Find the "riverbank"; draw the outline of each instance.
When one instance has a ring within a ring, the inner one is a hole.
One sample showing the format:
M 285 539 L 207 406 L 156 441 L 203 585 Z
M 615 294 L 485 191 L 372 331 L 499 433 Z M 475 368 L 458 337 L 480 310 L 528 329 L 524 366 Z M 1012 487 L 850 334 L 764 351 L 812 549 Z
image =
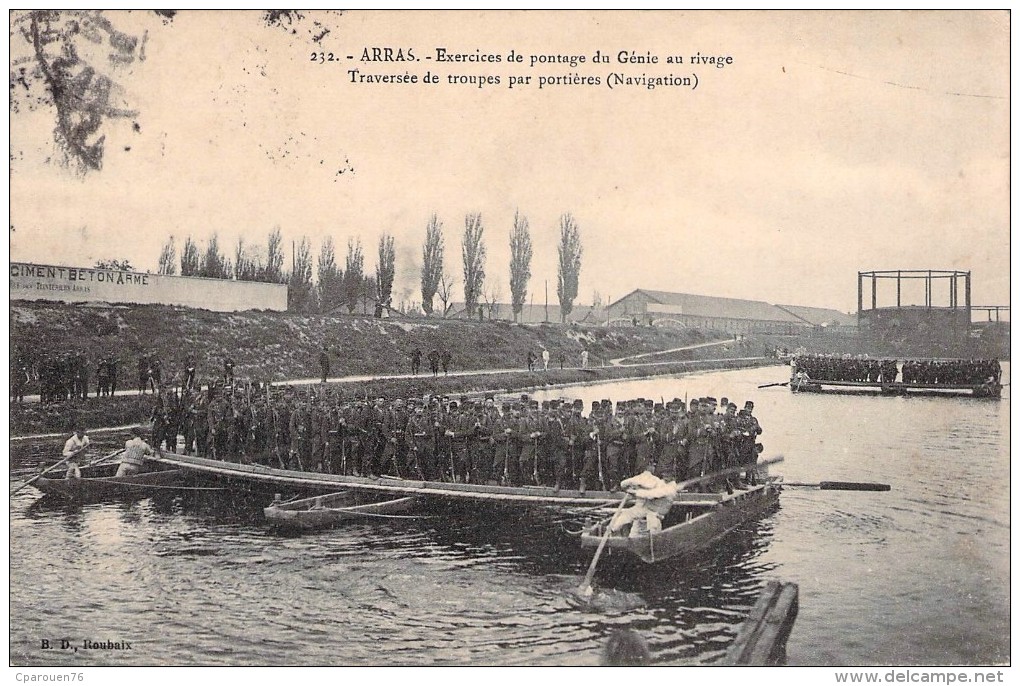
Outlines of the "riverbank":
M 530 372 L 526 371 L 489 370 L 447 376 L 415 376 L 403 375 L 381 376 L 372 379 L 294 386 L 295 392 L 310 393 L 320 389 L 338 389 L 343 396 L 354 398 L 371 398 L 420 397 L 424 395 L 508 395 L 536 390 L 625 379 L 641 378 L 707 370 L 730 369 L 774 365 L 776 360 L 765 357 L 744 357 L 740 358 L 724 358 L 655 364 L 598 367 L 589 369 L 569 368 Z M 10 433 L 12 438 L 33 435 L 70 432 L 76 422 L 91 430 L 102 427 L 148 424 L 151 415 L 154 399 L 151 394 L 140 396 L 123 396 L 45 404 L 12 405 L 10 412 Z

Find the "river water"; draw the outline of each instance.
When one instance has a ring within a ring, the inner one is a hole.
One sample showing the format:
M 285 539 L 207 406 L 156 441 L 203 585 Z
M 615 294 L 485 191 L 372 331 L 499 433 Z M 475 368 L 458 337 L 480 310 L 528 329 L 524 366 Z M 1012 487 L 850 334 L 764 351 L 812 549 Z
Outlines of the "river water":
M 775 578 L 800 584 L 800 612 L 787 647 L 791 665 L 973 665 L 1009 662 L 1009 397 L 996 401 L 941 398 L 892 398 L 792 394 L 785 388 L 757 389 L 757 385 L 785 380 L 788 367 L 774 367 L 560 389 L 533 397 L 603 399 L 716 396 L 755 401 L 767 456 L 784 455 L 785 461 L 771 469 L 793 483 L 832 480 L 885 482 L 893 489 L 884 493 L 785 488 L 778 509 L 732 534 L 712 553 L 678 564 L 599 573 L 596 603 L 580 604 L 572 595 L 590 559 L 555 520 L 511 511 L 433 512 L 440 516 L 357 525 L 298 537 L 280 537 L 263 526 L 258 498 L 204 492 L 129 502 L 68 506 L 47 502 L 31 487 L 10 498 L 10 657 L 14 665 L 248 665 L 595 664 L 609 634 L 622 627 L 634 629 L 646 638 L 657 663 L 708 664 L 720 659 L 765 583 Z M 61 446 L 52 440 L 11 442 L 11 488 L 52 460 Z M 131 650 L 59 650 L 59 639 L 131 642 Z M 125 438 L 105 435 L 97 446 L 110 451 Z

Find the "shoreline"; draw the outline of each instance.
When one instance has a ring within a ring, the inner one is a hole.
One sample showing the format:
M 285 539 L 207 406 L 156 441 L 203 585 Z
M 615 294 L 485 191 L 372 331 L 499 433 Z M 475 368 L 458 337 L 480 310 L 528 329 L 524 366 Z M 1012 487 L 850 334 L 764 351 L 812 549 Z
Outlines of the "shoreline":
M 715 370 L 725 370 L 782 365 L 778 359 L 764 357 L 742 357 L 609 366 L 586 369 L 571 368 L 536 371 L 479 370 L 448 376 L 387 377 L 382 375 L 368 380 L 329 382 L 325 388 L 344 388 L 357 385 L 356 397 L 408 397 L 424 395 L 508 396 L 520 393 L 588 385 L 600 383 Z M 151 404 L 152 395 L 112 398 L 113 404 L 97 409 L 107 410 L 111 419 L 108 425 L 87 429 L 91 433 L 103 433 L 127 430 L 136 426 L 145 426 L 147 422 L 126 423 L 124 414 L 138 416 L 139 410 Z M 10 442 L 56 438 L 65 435 L 56 425 L 69 422 L 66 415 L 55 420 L 49 413 L 46 421 L 40 422 L 39 432 L 11 433 Z M 80 416 L 85 408 L 78 403 L 67 409 L 67 415 Z M 291 386 L 302 390 L 324 388 L 318 383 Z M 470 382 L 484 380 L 482 387 Z M 288 383 L 277 383 L 273 385 L 287 387 Z M 11 413 L 15 414 L 16 406 L 11 405 Z M 508 384 L 495 383 L 497 379 Z

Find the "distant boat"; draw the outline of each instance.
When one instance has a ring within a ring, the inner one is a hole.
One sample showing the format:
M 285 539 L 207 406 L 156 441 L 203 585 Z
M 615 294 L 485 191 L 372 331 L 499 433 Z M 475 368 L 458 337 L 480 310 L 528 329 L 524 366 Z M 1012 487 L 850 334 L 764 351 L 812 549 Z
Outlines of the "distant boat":
M 347 521 L 389 517 L 406 512 L 422 501 L 420 497 L 412 496 L 371 501 L 372 495 L 349 490 L 287 502 L 274 501 L 269 507 L 264 508 L 264 513 L 268 523 L 277 528 L 295 530 L 311 530 L 332 527 Z
M 180 487 L 184 485 L 186 472 L 180 469 L 169 469 L 155 464 L 155 469 L 126 476 L 117 477 L 118 463 L 81 467 L 81 478 L 53 478 L 42 476 L 36 479 L 32 484 L 37 489 L 47 495 L 74 501 L 92 502 L 105 499 L 126 498 L 143 498 Z

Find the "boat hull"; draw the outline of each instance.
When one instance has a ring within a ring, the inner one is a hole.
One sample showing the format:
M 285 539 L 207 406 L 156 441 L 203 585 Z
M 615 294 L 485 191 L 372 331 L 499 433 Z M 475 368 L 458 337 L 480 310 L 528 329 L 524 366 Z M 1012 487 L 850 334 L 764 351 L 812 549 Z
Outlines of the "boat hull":
M 348 521 L 372 519 L 378 517 L 400 516 L 420 503 L 421 499 L 415 496 L 409 496 L 375 502 L 366 502 L 365 496 L 354 491 L 343 492 L 303 499 L 286 503 L 275 503 L 263 509 L 267 522 L 272 526 L 279 529 L 299 531 L 307 531 L 334 527 Z
M 491 503 L 550 505 L 592 505 L 618 503 L 622 496 L 619 492 L 559 490 L 550 487 L 530 486 L 516 487 L 412 480 L 386 476 L 376 477 L 362 477 L 281 469 L 255 464 L 242 464 L 192 456 L 165 453 L 150 460 L 165 467 L 183 469 L 196 478 L 212 479 L 221 486 L 231 489 L 275 493 L 292 492 L 313 494 L 317 493 L 326 494 L 348 489 L 368 492 L 426 496 L 450 500 L 480 501 Z
M 173 490 L 185 484 L 186 472 L 182 470 L 162 468 L 122 477 L 115 477 L 118 464 L 82 468 L 82 478 L 73 479 L 40 477 L 31 484 L 45 495 L 75 501 L 92 501 L 121 498 L 143 498 Z
M 714 505 L 694 507 L 680 505 L 678 514 L 671 512 L 671 516 L 690 514 L 690 518 L 670 526 L 665 526 L 660 532 L 653 534 L 646 533 L 635 537 L 616 535 L 610 535 L 605 544 L 610 551 L 618 550 L 634 556 L 649 564 L 674 558 L 692 556 L 707 549 L 745 522 L 768 513 L 778 504 L 779 486 L 770 482 L 720 498 Z M 600 544 L 606 521 L 585 530 L 581 536 L 581 545 L 585 548 L 595 548 Z M 716 494 L 705 494 L 706 498 Z
M 790 392 L 873 395 L 941 397 L 960 397 L 1000 399 L 1002 388 L 1000 384 L 958 385 L 906 383 L 897 382 L 885 384 L 878 382 L 835 381 L 814 380 L 798 382 L 792 378 L 789 384 Z

